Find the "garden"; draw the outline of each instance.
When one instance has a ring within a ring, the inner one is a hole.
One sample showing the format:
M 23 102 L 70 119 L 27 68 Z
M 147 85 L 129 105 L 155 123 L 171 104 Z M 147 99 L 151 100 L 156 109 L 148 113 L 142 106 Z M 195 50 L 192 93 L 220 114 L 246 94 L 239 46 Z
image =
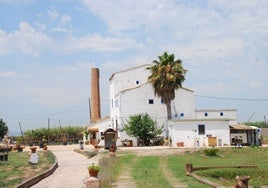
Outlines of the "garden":
M 268 185 L 268 148 L 260 147 L 251 147 L 247 148 L 221 148 L 216 155 L 206 155 L 203 149 L 185 152 L 184 154 L 158 155 L 143 155 L 140 153 L 120 151 L 117 152 L 117 158 L 103 158 L 100 162 L 101 169 L 99 176 L 102 186 L 103 187 L 109 187 L 113 184 L 120 181 L 120 176 L 124 176 L 126 169 L 130 171 L 129 173 L 131 177 L 130 180 L 134 182 L 136 187 L 146 187 L 151 188 L 164 187 L 175 187 L 170 180 L 171 177 L 175 177 L 177 182 L 190 188 L 209 187 L 209 186 L 201 183 L 195 179 L 186 175 L 184 170 L 185 164 L 192 164 L 197 167 L 199 166 L 220 167 L 244 165 L 256 165 L 258 168 L 215 168 L 200 170 L 195 172 L 196 174 L 216 183 L 226 187 L 232 187 L 236 182 L 236 176 L 250 176 L 249 185 L 253 187 L 260 187 L 264 185 Z M 163 168 L 163 162 L 165 166 Z
M 35 176 L 42 173 L 47 170 L 53 165 L 55 161 L 55 157 L 50 151 L 46 151 L 46 154 L 44 154 L 44 151 L 37 151 L 39 157 L 39 161 L 38 164 L 36 164 L 32 165 L 28 163 L 29 157 L 29 153 L 27 152 L 21 152 L 13 151 L 8 153 L 8 161 L 6 161 L 0 162 L 0 187 L 12 188 L 15 187 L 20 184 L 26 180 Z

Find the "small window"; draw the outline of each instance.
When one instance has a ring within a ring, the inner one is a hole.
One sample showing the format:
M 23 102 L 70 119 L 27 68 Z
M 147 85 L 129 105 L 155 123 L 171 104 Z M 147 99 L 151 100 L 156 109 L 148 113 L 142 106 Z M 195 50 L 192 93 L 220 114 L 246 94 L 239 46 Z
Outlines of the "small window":
M 161 98 L 161 104 L 164 104 L 164 100 L 165 99 Z
M 225 114 L 222 112 L 220 112 L 220 116 L 223 116 Z
M 198 126 L 198 134 L 200 135 L 204 135 L 205 133 L 205 125 L 201 124 L 199 125 Z
M 118 97 L 115 101 L 115 107 L 118 108 L 119 106 L 119 101 Z
M 139 83 L 139 81 L 136 81 L 137 86 Z
M 208 115 L 208 113 L 206 111 L 204 115 L 207 117 Z
M 153 99 L 149 99 L 149 104 L 154 104 L 154 100 Z
M 182 113 L 181 112 L 180 117 L 184 117 L 184 113 Z

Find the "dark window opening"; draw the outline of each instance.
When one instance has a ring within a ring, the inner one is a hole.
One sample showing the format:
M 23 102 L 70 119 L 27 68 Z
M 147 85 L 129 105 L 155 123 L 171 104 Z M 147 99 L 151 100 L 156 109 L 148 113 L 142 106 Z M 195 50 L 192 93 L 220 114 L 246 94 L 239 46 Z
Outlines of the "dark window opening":
M 205 133 L 205 125 L 201 124 L 199 125 L 198 126 L 198 134 L 200 135 L 204 135 Z
M 220 116 L 223 116 L 225 114 L 222 112 L 221 111 Z
M 184 117 L 184 113 L 181 113 L 180 116 L 183 117 Z
M 139 84 L 139 81 L 136 81 L 136 84 Z
M 208 116 L 208 113 L 206 111 L 204 115 L 207 116 Z
M 149 99 L 149 104 L 154 104 L 154 100 L 153 99 Z

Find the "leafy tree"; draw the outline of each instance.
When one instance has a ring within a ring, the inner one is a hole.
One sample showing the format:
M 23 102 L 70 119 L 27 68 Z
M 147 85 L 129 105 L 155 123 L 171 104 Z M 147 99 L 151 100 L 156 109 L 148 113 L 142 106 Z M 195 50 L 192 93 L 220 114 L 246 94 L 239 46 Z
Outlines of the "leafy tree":
M 150 145 L 150 139 L 154 138 L 159 135 L 161 135 L 163 131 L 163 127 L 159 127 L 153 119 L 147 114 L 136 114 L 138 115 L 134 115 L 130 116 L 129 121 L 128 119 L 126 125 L 125 123 L 122 130 L 126 132 L 129 136 L 133 136 L 137 138 L 137 139 L 141 139 L 146 146 Z
M 171 119 L 171 102 L 175 97 L 175 90 L 180 88 L 185 79 L 184 75 L 186 74 L 187 70 L 184 69 L 182 65 L 182 61 L 179 59 L 175 60 L 175 58 L 174 54 L 169 54 L 165 51 L 163 55 L 158 57 L 159 61 L 155 60 L 153 61 L 153 65 L 147 68 L 151 71 L 151 75 L 148 78 L 149 82 L 151 83 L 154 88 L 155 95 L 162 98 L 163 101 L 166 105 L 167 111 L 167 115 L 168 119 Z
M 3 139 L 4 137 L 8 132 L 8 128 L 6 124 L 2 119 L 1 117 L 0 122 L 0 139 Z

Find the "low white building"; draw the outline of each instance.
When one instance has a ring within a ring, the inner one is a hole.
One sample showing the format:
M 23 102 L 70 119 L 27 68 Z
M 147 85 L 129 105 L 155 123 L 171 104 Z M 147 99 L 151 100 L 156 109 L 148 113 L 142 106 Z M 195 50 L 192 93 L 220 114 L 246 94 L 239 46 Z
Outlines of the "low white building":
M 177 89 L 175 98 L 172 102 L 172 120 L 167 121 L 166 105 L 161 100 L 161 98 L 155 96 L 154 89 L 148 81 L 148 77 L 150 73 L 149 69 L 145 69 L 151 65 L 146 64 L 111 74 L 110 80 L 110 122 L 105 121 L 107 125 L 117 131 L 118 135 L 118 143 L 122 143 L 123 140 L 128 139 L 133 139 L 133 145 L 137 144 L 136 139 L 128 137 L 125 133 L 120 131 L 126 121 L 131 115 L 143 113 L 147 113 L 150 117 L 156 121 L 159 126 L 165 126 L 165 131 L 162 136 L 168 137 L 171 141 L 173 147 L 178 143 L 187 147 L 200 146 L 208 146 L 213 145 L 217 146 L 230 145 L 230 135 L 229 124 L 236 124 L 237 114 L 235 109 L 199 110 L 195 110 L 194 99 L 194 91 L 186 88 Z M 94 124 L 89 127 L 102 126 L 100 125 Z

